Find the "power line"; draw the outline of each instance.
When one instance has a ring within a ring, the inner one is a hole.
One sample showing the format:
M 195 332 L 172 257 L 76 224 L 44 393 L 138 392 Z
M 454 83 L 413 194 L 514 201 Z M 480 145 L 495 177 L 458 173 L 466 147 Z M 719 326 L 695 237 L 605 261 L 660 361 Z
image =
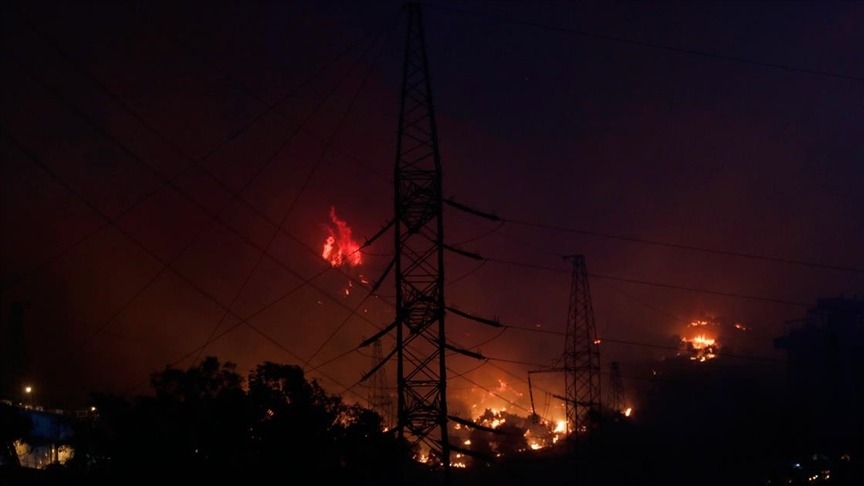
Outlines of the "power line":
M 774 303 L 809 307 L 811 304 L 800 302 L 774 298 L 741 294 L 717 291 L 692 287 L 675 285 L 656 282 L 603 275 L 592 273 L 587 274 L 593 278 L 605 279 L 655 287 L 689 291 L 729 297 L 740 298 Z M 498 263 L 561 273 L 568 273 L 568 271 L 561 268 L 503 259 L 484 257 L 485 260 Z
M 655 344 L 631 341 L 606 338 L 601 338 L 601 343 L 611 343 L 634 346 L 647 347 L 670 350 L 680 350 L 680 348 L 666 345 L 659 345 Z M 748 355 L 728 354 L 720 352 L 717 356 L 723 357 L 755 361 L 777 363 L 781 363 L 785 364 L 786 360 L 760 356 Z M 720 347 L 722 350 L 722 345 Z
M 30 75 L 34 77 L 68 109 L 80 117 L 104 136 L 116 144 L 128 155 L 151 170 L 158 178 L 171 187 L 180 195 L 201 209 L 212 218 L 247 243 L 266 254 L 272 261 L 300 278 L 304 282 L 299 286 L 291 290 L 286 294 L 263 307 L 245 320 L 241 319 L 238 325 L 247 324 L 246 320 L 250 319 L 281 300 L 287 295 L 305 285 L 309 285 L 317 289 L 328 298 L 335 301 L 350 311 L 349 307 L 331 296 L 318 287 L 311 284 L 313 279 L 331 269 L 328 267 L 311 279 L 306 279 L 245 236 L 222 220 L 219 215 L 215 214 L 203 205 L 192 198 L 182 190 L 170 179 L 157 171 L 154 167 L 144 160 L 102 127 L 96 123 L 79 109 L 66 100 L 53 89 L 42 79 L 32 73 Z M 318 257 L 318 253 L 298 238 L 284 230 L 281 226 L 272 221 L 268 216 L 242 198 L 204 168 L 206 174 L 236 199 L 244 204 L 271 223 L 282 233 L 298 243 Z M 97 84 L 111 97 L 117 101 L 143 123 L 147 123 L 130 108 L 100 83 L 96 80 Z M 378 326 L 361 314 L 356 315 L 376 327 Z M 356 283 L 358 283 L 355 278 L 338 270 Z M 82 68 L 74 62 L 70 61 L 76 69 Z M 151 129 L 157 136 L 161 134 L 150 126 Z M 84 73 L 86 77 L 93 79 L 88 73 Z M 18 61 L 23 69 L 28 70 Z M 226 307 L 220 303 L 216 302 L 221 307 Z
M 646 347 L 676 351 L 680 351 L 680 347 L 650 343 L 600 337 L 601 344 L 606 343 L 611 343 L 634 346 Z M 564 337 L 567 336 L 565 332 L 514 325 L 507 325 L 505 324 L 503 328 L 526 332 L 546 334 Z M 759 356 L 719 353 L 719 356 L 757 361 L 770 362 L 785 363 L 785 360 Z M 535 363 L 529 363 L 511 360 L 497 359 L 500 361 L 504 361 L 521 364 L 532 365 Z
M 261 334 L 266 338 L 271 340 L 271 342 L 272 342 L 278 346 L 281 347 L 281 345 L 280 345 L 274 341 L 272 341 L 272 339 L 267 337 L 265 334 Z M 651 283 L 643 282 L 637 282 L 629 280 L 622 280 L 632 283 L 640 283 L 649 284 Z M 266 253 L 272 258 L 273 258 L 272 255 L 268 254 L 266 248 L 262 254 Z M 513 221 L 509 221 L 518 224 L 523 224 L 518 222 Z M 241 322 L 241 323 L 237 325 L 243 324 L 247 324 L 247 325 L 249 324 L 245 322 Z M 286 349 L 288 348 L 283 348 L 285 351 L 290 353 L 290 351 Z M 604 277 L 600 276 L 599 278 L 613 278 L 611 277 Z M 357 310 L 353 311 L 351 315 L 352 315 L 356 313 L 356 311 Z M 253 328 L 252 329 L 259 333 L 261 332 Z M 698 291 L 698 289 L 686 289 L 689 290 L 694 290 Z M 729 294 L 720 294 L 723 295 L 731 295 Z M 230 309 L 231 305 L 228 305 L 229 309 Z M 223 222 L 220 220 L 218 220 L 218 222 Z M 280 228 L 277 228 L 277 230 L 278 232 Z M 671 287 L 674 288 L 680 288 L 678 287 Z M 330 269 L 329 268 L 325 270 L 325 271 Z M 311 278 L 309 281 L 311 282 Z M 799 305 L 803 305 L 805 304 L 801 304 Z M 306 283 L 302 284 L 305 285 L 305 284 Z M 349 391 L 351 390 L 349 389 L 348 389 Z M 347 354 L 349 353 L 344 353 Z M 592 276 L 594 276 L 593 274 Z M 321 366 L 323 366 L 322 364 Z M 368 296 L 367 297 L 368 299 Z M 349 316 L 350 318 L 350 315 Z M 341 325 L 340 326 L 341 328 Z M 325 343 L 326 345 L 326 342 Z M 320 348 L 319 349 L 320 351 Z M 329 364 L 329 361 L 328 362 Z
M 452 378 L 456 378 L 464 380 L 474 385 L 492 395 L 506 402 L 514 407 L 518 408 L 530 414 L 531 410 L 523 406 L 518 404 L 507 398 L 497 393 L 464 375 L 460 376 L 458 375 Z
M 347 107 L 328 138 L 328 144 L 323 149 L 311 169 L 306 175 L 300 188 L 292 200 L 278 225 L 275 229 L 263 251 L 259 254 L 255 264 L 246 276 L 228 307 L 233 307 L 242 292 L 246 287 L 252 276 L 259 267 L 266 253 L 270 252 L 272 246 L 288 218 L 292 213 L 298 201 L 308 187 L 310 181 L 328 153 L 327 146 L 329 146 L 343 127 L 369 77 L 377 61 L 383 52 L 383 46 L 369 66 L 359 86 L 352 97 Z M 284 148 L 290 139 L 289 137 L 273 155 L 250 179 L 237 193 L 242 195 L 244 191 L 263 170 Z M 211 333 L 211 337 L 221 325 L 225 315 L 224 313 Z M 307 365 L 317 354 L 320 348 L 307 360 L 303 362 Z M 384 40 L 384 46 L 392 33 L 393 28 L 391 28 Z M 309 121 L 308 117 L 300 126 L 304 126 Z M 352 69 L 360 63 L 358 62 L 352 65 Z M 350 317 L 350 313 L 348 318 L 344 320 L 343 325 Z M 298 133 L 299 129 L 291 135 Z M 346 79 L 347 75 L 341 79 Z M 338 88 L 338 84 L 333 92 Z M 329 341 L 329 337 L 325 344 Z
M 341 322 L 336 327 L 316 349 L 308 359 L 304 360 L 304 365 L 308 366 L 318 355 L 323 349 L 338 333 L 358 311 L 361 306 L 365 304 L 368 298 L 372 296 L 372 293 L 367 293 L 363 298 Z M 350 351 L 355 351 L 358 347 L 352 347 Z M 327 361 L 326 365 L 331 361 Z
M 673 52 L 764 67 L 790 72 L 814 75 L 831 78 L 843 79 L 858 82 L 864 82 L 863 77 L 790 65 L 763 61 L 741 57 L 651 42 L 563 27 L 544 24 L 523 19 L 517 19 L 481 12 L 468 10 L 456 7 L 446 6 L 436 3 L 429 3 L 430 7 L 498 21 L 508 23 L 564 33 L 590 38 L 653 49 Z
M 622 375 L 623 379 L 653 383 L 660 383 L 676 385 L 680 385 L 693 388 L 702 388 L 711 386 L 711 382 L 707 380 L 691 381 L 672 380 L 665 378 L 657 378 L 658 375 L 648 377 L 640 376 Z M 536 363 L 490 357 L 488 364 L 510 375 L 524 384 L 528 384 L 528 380 L 508 371 L 501 367 L 494 364 L 494 362 L 500 362 L 511 363 L 539 368 L 543 368 L 544 364 Z M 548 391 L 534 384 L 531 386 L 547 393 Z M 600 371 L 604 375 L 610 375 L 611 373 L 607 371 Z M 700 362 L 699 366 L 703 365 Z M 663 376 L 662 373 L 658 376 Z
M 275 110 L 302 88 L 319 76 L 368 37 L 372 34 L 368 32 L 341 51 L 337 57 L 290 90 L 279 100 L 268 107 L 227 137 L 223 138 L 201 157 L 195 159 L 188 154 L 171 139 L 157 130 L 139 114 L 131 108 L 71 56 L 53 39 L 42 32 L 29 17 L 16 8 L 16 14 L 27 24 L 29 28 L 50 45 L 75 69 L 118 104 L 154 135 L 163 141 L 180 156 L 188 160 L 190 164 L 173 177 L 172 181 L 178 179 L 192 169 L 198 166 L 223 147 L 265 116 Z M 106 223 L 91 233 L 77 240 L 53 257 L 37 265 L 25 274 L 3 288 L 4 293 L 27 278 L 59 260 L 74 249 L 110 225 Z M 158 187 L 119 213 L 117 219 L 121 218 L 148 201 L 162 190 Z M 330 92 L 312 111 L 307 118 L 313 115 L 334 92 Z M 224 190 L 224 183 L 205 170 Z M 293 132 L 286 141 L 290 140 L 297 132 Z M 273 223 L 265 216 L 266 221 Z M 306 128 L 301 124 L 300 129 Z M 239 198 L 245 203 L 245 199 Z
M 683 323 L 688 321 L 668 311 L 661 309 L 638 298 L 622 290 L 617 287 L 606 282 L 608 287 L 638 303 L 654 311 L 667 317 L 670 317 L 674 320 Z
M 834 265 L 808 261 L 790 259 L 710 248 L 691 245 L 686 245 L 616 234 L 599 232 L 531 221 L 501 217 L 494 213 L 488 214 L 456 201 L 452 197 L 446 201 L 452 206 L 459 210 L 482 218 L 500 222 L 498 227 L 482 236 L 496 232 L 505 223 L 564 232 L 651 245 L 743 258 L 767 261 L 841 271 L 845 271 L 857 273 L 864 273 L 864 269 L 850 266 Z M 506 234 L 503 236 L 546 253 L 553 253 Z
M 208 209 L 190 197 L 172 182 L 156 170 L 146 161 L 132 151 L 124 144 L 76 107 L 59 95 L 40 77 L 31 72 L 31 76 L 35 79 L 64 106 L 83 120 L 103 136 L 117 145 L 126 154 L 136 161 L 146 166 L 161 180 L 172 187 L 177 193 L 197 205 L 215 220 L 221 223 L 230 231 L 237 233 L 239 237 L 251 245 L 257 248 L 257 246 L 221 220 Z M 98 214 L 148 255 L 186 282 L 202 295 L 239 320 L 244 325 L 272 342 L 296 359 L 303 361 L 300 357 L 270 337 L 265 333 L 224 305 L 187 277 L 162 260 L 159 256 L 151 251 L 132 235 L 118 226 L 113 220 L 96 207 L 82 195 L 64 182 L 65 187 L 88 206 L 95 210 Z M 45 169 L 50 170 L 33 154 L 10 135 L 6 134 L 23 152 Z M 327 297 L 333 299 L 341 305 L 346 306 L 322 290 L 318 289 Z M 334 379 L 326 377 L 341 386 L 345 386 Z M 19 64 L 23 70 L 29 72 L 23 64 Z M 296 274 L 293 270 L 283 265 L 289 271 Z M 281 261 L 273 259 L 277 263 L 281 265 Z M 304 283 L 311 285 L 311 280 Z M 358 314 L 361 318 L 366 317 Z M 75 349 L 80 349 L 80 345 Z
M 833 265 L 816 262 L 781 258 L 740 252 L 736 252 L 689 245 L 678 244 L 660 241 L 614 234 L 597 232 L 535 222 L 505 218 L 500 218 L 504 221 L 519 225 L 548 229 L 557 231 L 631 242 L 714 254 L 751 259 L 803 266 L 858 273 L 864 273 L 864 268 L 839 265 Z
M 716 295 L 753 300 L 774 303 L 791 305 L 808 307 L 813 304 L 794 301 L 758 296 L 717 291 L 692 287 L 674 285 L 656 282 L 610 276 L 589 273 L 590 277 L 643 285 L 647 285 L 655 287 L 683 290 Z
M 579 233 L 587 233 L 592 235 L 624 239 L 639 242 L 721 254 L 780 262 L 856 272 L 864 272 L 856 268 L 825 265 L 816 263 L 782 259 L 689 246 L 673 244 L 607 234 L 589 232 L 556 226 L 514 220 L 494 216 L 497 220 L 530 226 L 534 226 Z M 808 307 L 810 304 L 782 299 L 718 291 L 643 280 L 588 273 L 593 278 L 666 288 L 690 291 L 753 300 Z M 488 257 L 479 257 L 484 261 L 489 261 L 511 265 L 563 273 L 567 271 L 561 268 Z M 507 235 L 503 235 L 545 253 L 555 254 Z M 469 207 L 459 204 L 474 214 L 479 214 Z M 621 293 L 636 300 L 635 298 L 616 288 Z M 639 302 L 647 306 L 644 302 Z
M 3 129 L 2 134 L 16 145 L 18 149 L 61 183 L 75 196 L 109 223 L 118 231 L 125 236 L 149 256 L 161 264 L 163 269 L 167 268 L 207 298 L 240 320 L 251 329 L 260 334 L 299 360 L 301 358 L 277 342 L 235 313 L 223 305 L 214 297 L 208 293 L 190 279 L 168 265 L 157 255 L 150 250 L 131 234 L 121 228 L 107 215 L 96 207 L 85 197 L 60 178 L 45 164 Z M 64 359 L 58 360 L 58 363 L 66 362 L 87 343 L 105 328 L 111 322 L 133 301 L 149 286 L 149 282 L 129 300 L 102 326 L 89 338 L 72 349 Z

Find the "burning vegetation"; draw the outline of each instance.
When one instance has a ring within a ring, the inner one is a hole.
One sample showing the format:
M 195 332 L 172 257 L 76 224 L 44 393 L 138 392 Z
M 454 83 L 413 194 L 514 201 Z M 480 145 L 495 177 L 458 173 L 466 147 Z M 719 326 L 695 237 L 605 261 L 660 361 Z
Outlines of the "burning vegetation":
M 700 362 L 704 362 L 716 358 L 720 345 L 718 342 L 715 325 L 706 320 L 694 320 L 689 324 L 685 333 L 681 338 L 681 342 L 690 360 Z
M 467 467 L 477 463 L 482 463 L 512 457 L 529 451 L 547 448 L 564 439 L 567 432 L 565 420 L 545 421 L 536 416 L 532 417 L 521 416 L 502 409 L 487 408 L 482 414 L 472 420 L 483 428 L 471 428 L 454 422 L 452 433 L 452 441 L 467 453 L 454 453 L 453 467 Z
M 752 331 L 750 327 L 740 322 L 732 323 L 722 323 L 716 320 L 697 319 L 690 322 L 680 336 L 680 344 L 682 349 L 678 352 L 678 356 L 687 356 L 691 361 L 704 362 L 717 358 L 720 353 L 721 348 L 728 352 L 729 346 L 735 347 L 746 343 L 746 334 Z
M 322 254 L 323 259 L 329 262 L 333 267 L 348 266 L 354 267 L 359 266 L 362 262 L 362 255 L 360 252 L 360 244 L 353 239 L 351 228 L 348 223 L 337 216 L 335 208 L 331 206 L 329 215 L 332 225 L 328 224 L 324 225 L 328 235 L 325 240 L 323 247 Z
M 698 335 L 692 339 L 682 338 L 682 342 L 686 345 L 691 360 L 695 361 L 704 362 L 710 359 L 714 359 L 717 355 L 716 353 L 719 346 L 715 338 L 710 338 L 704 335 Z
M 363 261 L 363 256 L 361 252 L 361 244 L 353 238 L 351 228 L 346 221 L 337 216 L 335 207 L 331 206 L 329 215 L 330 223 L 323 225 L 327 233 L 323 246 L 321 255 L 324 260 L 330 263 L 331 267 L 337 268 L 341 267 L 346 268 L 359 267 Z M 350 279 L 343 291 L 345 296 L 350 295 L 353 284 Z M 363 284 L 368 283 L 364 276 L 359 275 L 359 279 Z

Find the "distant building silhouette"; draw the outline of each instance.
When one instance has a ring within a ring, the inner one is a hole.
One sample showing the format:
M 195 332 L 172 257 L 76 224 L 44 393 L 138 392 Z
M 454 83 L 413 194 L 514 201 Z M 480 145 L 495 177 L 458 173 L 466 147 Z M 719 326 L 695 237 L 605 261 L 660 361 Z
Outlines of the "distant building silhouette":
M 864 301 L 854 298 L 825 298 L 818 300 L 816 305 L 808 310 L 805 318 L 789 322 L 788 334 L 774 339 L 775 348 L 785 350 L 793 401 L 792 405 L 797 415 L 796 423 L 789 425 L 799 429 L 810 444 L 828 448 L 854 446 L 864 437 L 864 420 L 861 415 L 864 408 Z

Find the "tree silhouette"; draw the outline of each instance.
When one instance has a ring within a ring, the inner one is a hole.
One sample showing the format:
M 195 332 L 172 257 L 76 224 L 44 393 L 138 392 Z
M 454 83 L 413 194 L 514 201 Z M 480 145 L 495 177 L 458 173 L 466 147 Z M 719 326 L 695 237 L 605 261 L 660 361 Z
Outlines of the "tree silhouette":
M 94 396 L 94 404 L 100 412 L 98 422 L 78 431 L 76 457 L 70 463 L 70 469 L 119 479 L 129 472 L 153 475 L 191 473 L 202 479 L 224 479 L 226 474 L 242 473 L 245 478 L 263 480 L 269 477 L 309 475 L 323 481 L 349 479 L 353 482 L 384 484 L 394 480 L 389 471 L 396 470 L 396 462 L 408 458 L 407 448 L 391 433 L 384 430 L 379 414 L 360 406 L 345 404 L 339 396 L 327 393 L 315 380 L 309 381 L 300 366 L 267 362 L 259 364 L 245 379 L 237 373 L 234 363 L 220 363 L 216 357 L 208 357 L 199 364 L 184 370 L 168 368 L 152 375 L 153 395 L 128 400 L 108 395 Z
M 18 457 L 14 447 L 14 442 L 26 436 L 31 427 L 31 422 L 29 418 L 18 409 L 10 405 L 0 403 L 0 466 L 8 465 L 15 466 L 19 465 Z

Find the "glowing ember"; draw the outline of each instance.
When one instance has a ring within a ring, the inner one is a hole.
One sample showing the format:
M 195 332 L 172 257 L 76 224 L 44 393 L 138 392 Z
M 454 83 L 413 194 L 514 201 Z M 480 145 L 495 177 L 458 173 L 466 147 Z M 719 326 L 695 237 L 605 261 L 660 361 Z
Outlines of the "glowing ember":
M 335 207 L 331 207 L 329 216 L 334 226 L 324 225 L 328 232 L 328 236 L 325 240 L 322 252 L 322 257 L 326 260 L 334 267 L 338 267 L 343 265 L 356 266 L 360 265 L 362 261 L 362 255 L 360 252 L 360 244 L 353 240 L 350 226 L 336 215 Z

